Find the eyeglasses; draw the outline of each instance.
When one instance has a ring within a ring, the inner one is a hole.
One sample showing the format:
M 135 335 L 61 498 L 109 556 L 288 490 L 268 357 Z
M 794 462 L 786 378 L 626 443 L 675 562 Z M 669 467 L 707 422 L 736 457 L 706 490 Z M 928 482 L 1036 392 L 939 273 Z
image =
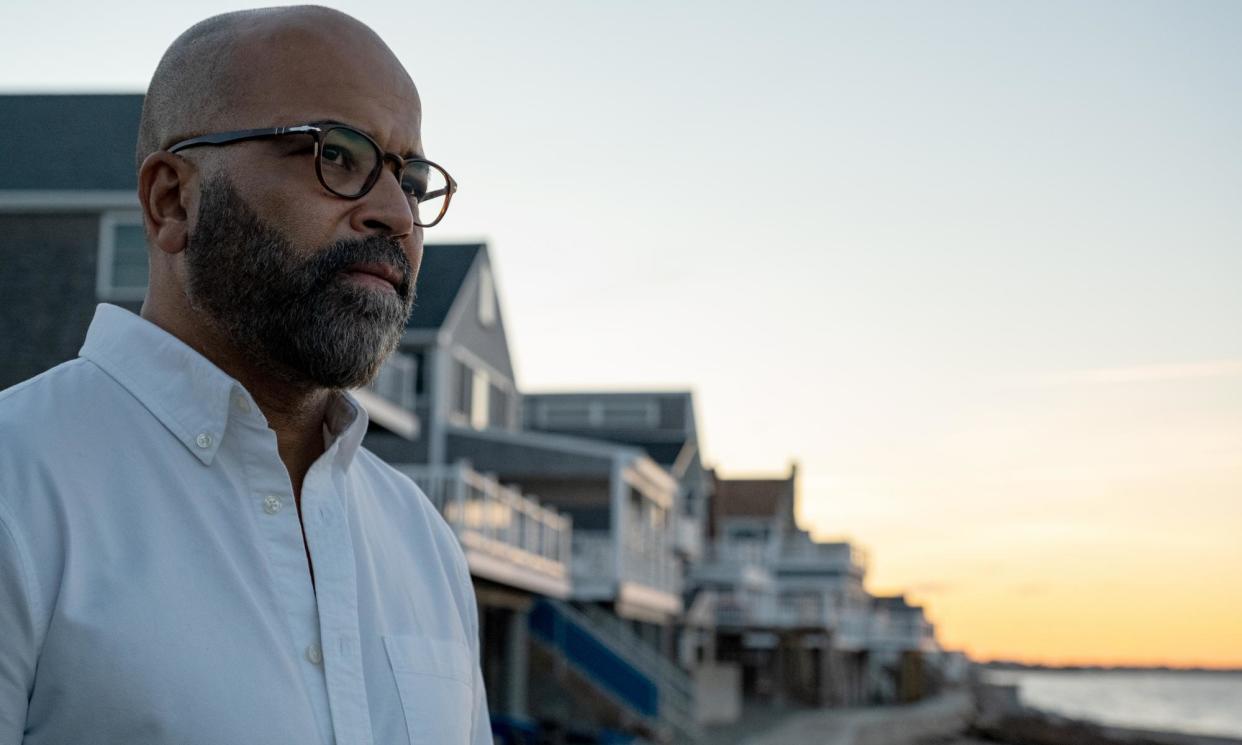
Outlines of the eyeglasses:
M 359 199 L 368 193 L 378 181 L 387 161 L 394 161 L 398 182 L 410 201 L 415 224 L 423 228 L 435 226 L 442 219 L 457 188 L 457 183 L 441 166 L 423 158 L 405 158 L 383 151 L 377 142 L 366 134 L 352 127 L 336 123 L 313 123 L 295 126 L 240 130 L 203 135 L 178 142 L 167 148 L 171 154 L 193 147 L 226 145 L 237 142 L 289 135 L 309 135 L 315 140 L 315 172 L 322 185 L 331 193 L 346 199 Z

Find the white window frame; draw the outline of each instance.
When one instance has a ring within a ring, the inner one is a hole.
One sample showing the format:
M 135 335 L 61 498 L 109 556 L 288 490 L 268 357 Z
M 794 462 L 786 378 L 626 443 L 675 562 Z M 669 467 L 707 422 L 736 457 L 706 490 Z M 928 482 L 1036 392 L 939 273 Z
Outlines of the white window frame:
M 113 283 L 113 273 L 116 248 L 115 239 L 115 229 L 121 226 L 143 226 L 143 213 L 139 210 L 110 210 L 102 213 L 100 217 L 96 292 L 99 300 L 129 301 L 144 300 L 148 286 L 136 287 L 116 287 Z
M 399 350 L 394 352 L 384 361 L 376 378 L 367 385 L 368 389 L 376 395 L 405 410 L 413 410 L 417 399 L 414 389 L 416 377 L 419 373 L 417 357 Z
M 471 427 L 478 430 L 486 430 L 490 424 L 490 377 L 485 370 L 473 369 L 471 410 L 469 414 L 469 422 Z
M 493 276 L 489 266 L 485 263 L 480 266 L 478 288 L 478 320 L 483 327 L 490 328 L 495 325 L 497 317 L 497 302 Z
M 489 391 L 488 387 L 479 388 L 479 378 L 483 377 L 489 386 L 494 386 L 506 394 L 510 407 L 518 393 L 513 381 L 501 373 L 464 347 L 454 346 L 449 353 L 451 359 L 470 370 L 472 376 L 471 395 L 471 411 L 458 413 L 450 403 L 447 420 L 455 426 L 485 429 L 490 425 L 477 427 L 476 422 L 485 421 L 491 397 L 484 396 L 483 411 L 479 412 L 479 403 L 475 399 L 477 393 Z M 454 388 L 460 384 L 459 380 L 453 379 Z M 452 395 L 456 396 L 455 389 Z

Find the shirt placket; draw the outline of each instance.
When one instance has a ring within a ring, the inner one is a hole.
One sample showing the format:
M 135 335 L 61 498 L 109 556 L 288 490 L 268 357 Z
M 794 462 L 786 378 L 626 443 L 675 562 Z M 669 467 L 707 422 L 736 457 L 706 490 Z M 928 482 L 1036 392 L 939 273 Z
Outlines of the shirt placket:
M 311 468 L 304 482 L 302 496 L 302 521 L 314 569 L 317 607 L 324 670 L 336 745 L 373 745 L 369 707 L 367 699 L 359 629 L 355 558 L 343 496 L 338 486 L 343 487 L 346 480 L 333 478 L 334 463 L 339 440 Z
M 254 511 L 268 558 L 268 569 L 277 598 L 287 620 L 290 636 L 289 660 L 298 671 L 305 693 L 312 704 L 321 741 L 328 745 L 334 743 L 330 698 L 323 671 L 315 588 L 312 584 L 298 511 L 286 471 L 279 457 L 275 436 L 265 425 L 239 433 L 238 444 L 248 465 L 247 472 L 250 505 Z

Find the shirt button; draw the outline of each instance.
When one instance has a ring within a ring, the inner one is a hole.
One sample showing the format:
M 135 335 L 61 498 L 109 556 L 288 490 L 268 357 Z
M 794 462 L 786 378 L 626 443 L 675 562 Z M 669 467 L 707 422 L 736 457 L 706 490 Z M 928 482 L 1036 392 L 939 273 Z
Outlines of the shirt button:
M 195 442 L 199 448 L 206 449 L 210 448 L 212 446 L 214 439 L 212 435 L 204 432 L 197 435 Z
M 307 647 L 305 652 L 307 660 L 316 666 L 322 664 L 323 660 L 322 649 L 318 643 L 312 643 Z
M 249 402 L 244 397 L 239 395 L 235 399 L 235 404 L 237 409 L 244 413 L 248 413 L 251 409 Z
M 263 505 L 264 511 L 268 514 L 275 514 L 281 510 L 283 506 L 283 501 L 280 497 L 273 495 L 269 495 L 264 498 Z

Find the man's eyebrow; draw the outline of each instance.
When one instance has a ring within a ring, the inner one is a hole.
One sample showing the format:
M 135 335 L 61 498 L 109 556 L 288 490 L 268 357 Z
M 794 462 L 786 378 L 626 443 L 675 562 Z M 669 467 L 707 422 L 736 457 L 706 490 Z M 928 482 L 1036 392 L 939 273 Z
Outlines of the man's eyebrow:
M 331 119 L 321 119 L 313 121 L 313 124 L 320 125 L 336 125 L 349 127 L 365 134 L 375 140 L 375 136 L 371 133 L 354 124 Z M 422 153 L 415 150 L 409 150 L 404 153 L 399 154 L 402 159 L 425 159 L 426 156 Z

